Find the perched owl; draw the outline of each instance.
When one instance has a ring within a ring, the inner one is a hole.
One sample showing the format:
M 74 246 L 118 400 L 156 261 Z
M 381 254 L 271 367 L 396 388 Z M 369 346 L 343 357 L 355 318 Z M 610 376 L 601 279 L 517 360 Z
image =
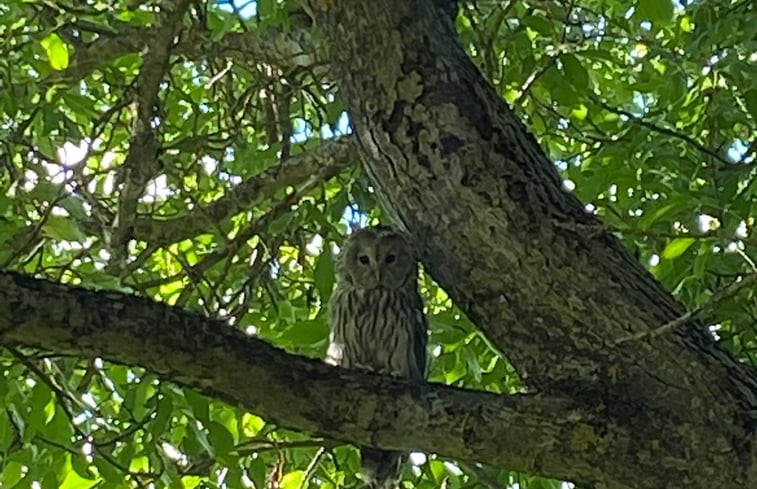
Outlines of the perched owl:
M 354 232 L 346 241 L 337 261 L 337 285 L 330 301 L 331 340 L 327 355 L 327 362 L 349 368 L 360 368 L 406 378 L 421 379 L 425 377 L 427 329 L 422 300 L 417 289 L 418 268 L 416 259 L 407 241 L 399 234 L 386 227 L 368 227 Z M 368 487 L 376 489 L 387 489 L 395 486 L 399 468 L 400 454 L 363 447 L 361 451 L 364 472 L 370 481 Z

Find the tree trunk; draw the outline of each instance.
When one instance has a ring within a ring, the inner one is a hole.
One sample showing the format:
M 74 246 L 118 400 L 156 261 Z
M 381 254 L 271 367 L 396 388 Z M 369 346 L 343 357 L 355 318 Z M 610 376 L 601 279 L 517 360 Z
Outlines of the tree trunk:
M 757 449 L 754 442 L 757 419 L 757 375 L 719 349 L 702 325 L 692 320 L 667 333 L 629 341 L 621 339 L 660 327 L 683 314 L 684 310 L 574 196 L 562 189 L 559 174 L 534 139 L 457 44 L 451 23 L 428 1 L 383 0 L 370 2 L 309 0 L 308 7 L 325 34 L 333 68 L 360 144 L 365 167 L 386 210 L 408 231 L 421 250 L 427 270 L 509 358 L 529 387 L 539 392 L 567 398 L 596 413 L 601 421 L 582 448 L 592 453 L 600 473 L 574 466 L 572 478 L 610 487 L 662 488 L 683 487 L 698 488 L 757 487 Z M 632 440 L 622 451 L 598 449 L 618 428 Z M 550 464 L 542 459 L 533 470 Z

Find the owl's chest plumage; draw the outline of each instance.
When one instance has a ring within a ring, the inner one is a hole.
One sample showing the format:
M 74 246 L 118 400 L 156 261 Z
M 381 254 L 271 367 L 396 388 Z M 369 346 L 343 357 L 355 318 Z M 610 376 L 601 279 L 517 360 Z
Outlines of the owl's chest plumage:
M 333 362 L 346 367 L 357 367 L 404 377 L 422 378 L 425 361 L 425 321 L 420 297 L 415 289 L 362 289 L 347 287 L 338 287 L 330 301 L 332 329 L 331 347 L 328 352 Z

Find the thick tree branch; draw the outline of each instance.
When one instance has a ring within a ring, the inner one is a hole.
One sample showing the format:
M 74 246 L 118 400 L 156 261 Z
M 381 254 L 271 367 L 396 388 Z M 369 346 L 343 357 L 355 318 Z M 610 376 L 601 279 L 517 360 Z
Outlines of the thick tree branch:
M 191 0 L 180 0 L 162 19 L 162 29 L 155 33 L 143 58 L 137 83 L 137 93 L 134 105 L 129 151 L 123 165 L 118 172 L 118 183 L 122 185 L 112 239 L 115 265 L 121 266 L 122 256 L 132 231 L 138 202 L 148 182 L 160 169 L 159 151 L 161 145 L 155 124 L 159 87 L 168 68 L 171 51 L 174 40 L 183 27 L 183 19 Z
M 615 459 L 609 486 L 726 488 L 757 485 L 757 373 L 721 351 L 701 324 L 693 320 L 654 340 L 614 344 L 614 340 L 654 329 L 685 314 L 684 308 L 637 262 L 611 233 L 581 233 L 572 229 L 600 226 L 595 216 L 585 212 L 582 204 L 563 188 L 557 172 L 532 135 L 472 63 L 430 1 L 387 0 L 368 2 L 307 0 L 308 5 L 327 41 L 333 72 L 351 116 L 365 166 L 382 204 L 419 246 L 427 270 L 510 359 L 528 386 L 591 405 L 601 403 L 639 436 L 639 452 Z M 649 443 L 672 443 L 671 452 L 650 470 L 646 468 L 644 451 Z M 666 417 L 676 436 L 663 439 L 653 426 Z M 713 473 L 728 473 L 727 479 L 713 481 Z M 720 450 L 706 440 L 721 439 Z
M 110 361 L 143 367 L 167 379 L 250 410 L 284 426 L 348 442 L 400 450 L 420 449 L 454 458 L 547 473 L 557 477 L 581 475 L 594 480 L 602 479 L 602 468 L 593 463 L 590 449 L 611 449 L 597 434 L 608 429 L 608 424 L 596 425 L 597 412 L 583 411 L 570 401 L 537 395 L 505 396 L 435 385 L 427 385 L 331 367 L 319 361 L 291 355 L 222 323 L 161 304 L 119 293 L 99 292 L 39 280 L 12 273 L 0 273 L 0 344 L 29 347 L 90 358 L 101 357 Z M 628 447 L 632 442 L 630 432 L 614 432 Z M 570 474 L 564 468 L 569 466 L 578 471 Z

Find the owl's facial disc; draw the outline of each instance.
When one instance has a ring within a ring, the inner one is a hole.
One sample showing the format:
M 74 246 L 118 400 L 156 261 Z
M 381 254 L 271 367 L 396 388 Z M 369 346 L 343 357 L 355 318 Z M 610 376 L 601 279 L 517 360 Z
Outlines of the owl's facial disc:
M 363 248 L 358 256 L 358 261 L 359 273 L 361 285 L 367 288 L 377 288 L 382 286 L 383 276 L 382 264 L 378 259 L 376 246 L 369 245 Z
M 346 269 L 353 284 L 361 289 L 397 289 L 407 284 L 409 279 L 416 278 L 415 260 L 407 244 L 401 236 L 391 233 L 387 234 L 377 233 L 375 229 L 368 228 L 363 231 L 358 231 L 351 239 L 350 246 L 346 252 L 345 260 L 350 266 Z

